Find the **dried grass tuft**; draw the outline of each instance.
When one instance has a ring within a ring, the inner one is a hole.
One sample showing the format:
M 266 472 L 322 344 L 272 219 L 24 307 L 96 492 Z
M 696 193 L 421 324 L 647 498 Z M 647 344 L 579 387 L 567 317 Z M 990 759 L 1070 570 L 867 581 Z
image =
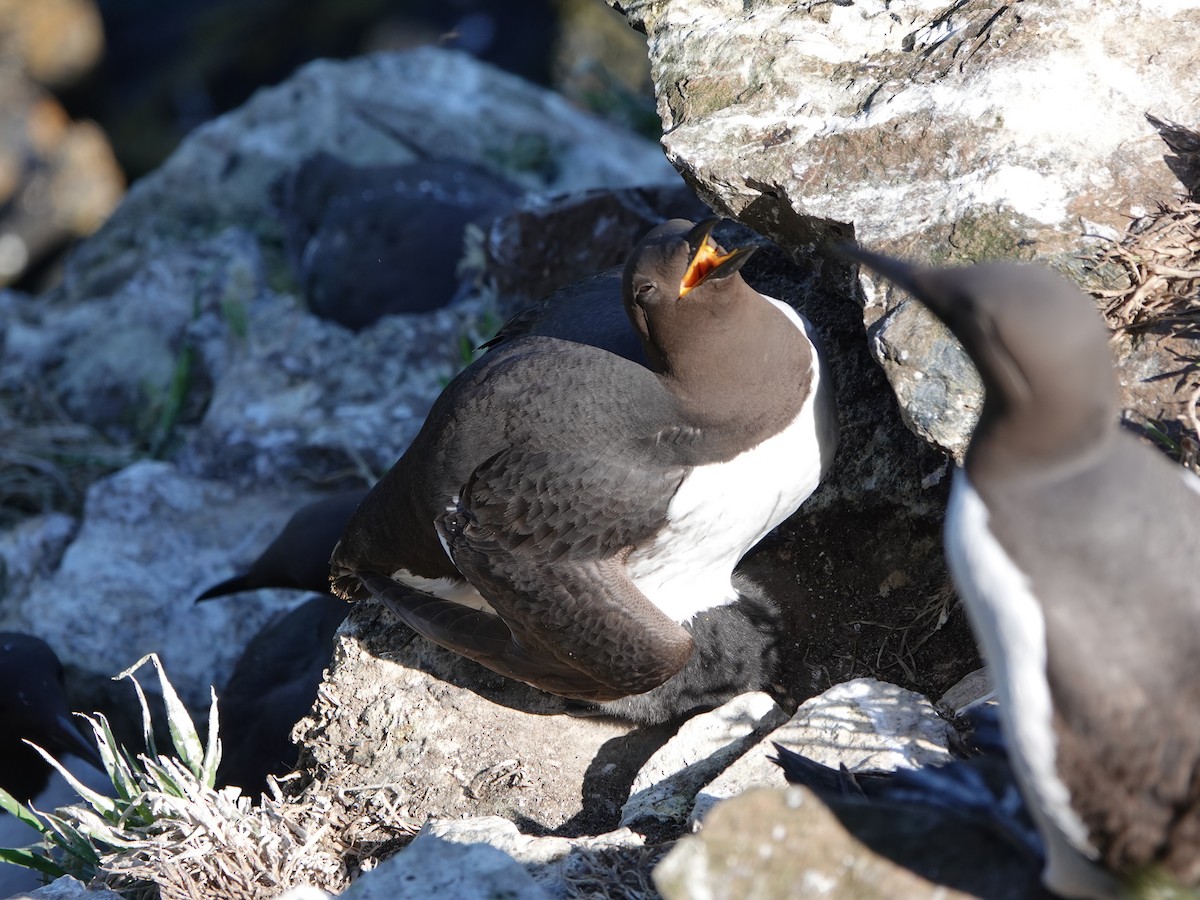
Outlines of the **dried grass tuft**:
M 672 847 L 658 847 L 578 849 L 572 853 L 564 874 L 570 900 L 583 900 L 587 898 L 611 898 L 615 900 L 658 900 L 662 897 L 653 882 L 652 871 Z
M 215 789 L 215 775 L 221 756 L 215 693 L 210 710 L 208 737 L 203 743 L 187 711 L 167 679 L 153 653 L 119 676 L 131 678 L 141 702 L 147 752 L 135 757 L 117 744 L 103 716 L 85 717 L 92 726 L 115 796 L 94 793 L 59 767 L 84 802 L 52 812 L 30 812 L 5 795 L 0 797 L 0 805 L 27 820 L 42 833 L 42 841 L 31 850 L 7 851 L 6 861 L 30 866 L 52 877 L 69 873 L 83 881 L 107 886 L 134 900 L 196 900 L 217 897 L 240 900 L 274 897 L 290 888 L 307 884 L 337 893 L 350 883 L 345 860 L 353 854 L 344 841 L 342 806 L 335 793 L 307 790 L 303 797 L 286 798 L 276 782 L 270 782 L 271 793 L 255 805 L 236 788 Z M 148 660 L 157 668 L 175 755 L 160 754 L 154 746 L 152 722 L 143 690 L 132 673 Z M 43 752 L 50 764 L 59 765 Z
M 29 515 L 56 509 L 76 514 L 80 511 L 87 488 L 93 481 L 131 463 L 135 457 L 134 448 L 116 445 L 88 426 L 73 422 L 45 391 L 30 383 L 23 393 L 0 396 L 0 528 Z
M 196 900 L 218 896 L 234 900 L 273 897 L 294 886 L 309 885 L 337 892 L 349 884 L 339 847 L 319 803 L 287 801 L 278 792 L 254 806 L 232 789 L 213 790 L 197 782 L 184 768 L 170 767 L 183 791 L 182 798 L 154 791 L 145 795 L 156 820 L 148 827 L 127 832 L 125 848 L 102 857 L 98 881 L 134 897 L 160 896 L 164 900 Z
M 1160 205 L 1154 213 L 1131 221 L 1125 236 L 1096 259 L 1094 269 L 1105 273 L 1104 280 L 1117 286 L 1091 288 L 1091 293 L 1100 299 L 1115 343 L 1125 334 L 1142 332 L 1152 328 L 1167 335 L 1192 337 L 1200 335 L 1200 204 L 1194 195 Z M 1173 428 L 1152 420 L 1146 423 L 1147 434 L 1161 445 L 1166 453 L 1200 475 L 1200 384 L 1193 379 L 1200 361 L 1191 355 L 1181 358 L 1184 368 L 1173 375 L 1180 376 L 1174 392 L 1182 408 L 1178 418 L 1183 435 L 1176 434 Z M 1179 139 L 1170 145 L 1181 153 Z M 1200 138 L 1187 131 L 1189 141 Z
M 1200 204 L 1189 199 L 1180 199 L 1168 204 L 1161 204 L 1155 212 L 1132 221 L 1121 241 L 1111 246 L 1098 260 L 1097 265 L 1114 267 L 1118 273 L 1118 287 L 1093 291 L 1104 303 L 1104 313 L 1114 331 L 1140 330 L 1154 325 L 1176 328 L 1194 328 L 1200 325 Z

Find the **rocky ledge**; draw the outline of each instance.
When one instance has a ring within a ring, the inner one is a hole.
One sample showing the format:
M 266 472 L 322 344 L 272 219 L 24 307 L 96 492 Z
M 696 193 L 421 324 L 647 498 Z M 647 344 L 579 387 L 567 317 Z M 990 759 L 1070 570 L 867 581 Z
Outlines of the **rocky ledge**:
M 391 896 L 400 881 L 465 897 L 503 886 L 522 896 L 697 896 L 744 893 L 748 856 L 771 897 L 863 891 L 862 896 L 1030 896 L 1039 865 L 952 816 L 926 814 L 903 841 L 873 817 L 785 787 L 770 741 L 858 772 L 944 762 L 954 734 L 929 703 L 979 664 L 941 562 L 940 529 L 951 457 L 961 452 L 980 401 L 977 379 L 945 335 L 880 285 L 858 281 L 830 244 L 849 238 L 932 261 L 1038 256 L 1103 292 L 1132 419 L 1187 462 L 1197 339 L 1194 320 L 1196 222 L 1194 134 L 1169 123 L 1193 119 L 1198 70 L 1166 35 L 1189 32 L 1200 4 L 1137 4 L 1119 21 L 1076 4 L 923 4 L 898 13 L 883 5 L 645 1 L 618 5 L 648 37 L 667 154 L 686 186 L 653 145 L 578 112 L 561 100 L 456 54 L 429 50 L 311 66 L 193 134 L 162 169 L 135 185 L 112 219 L 71 258 L 63 285 L 40 298 L 3 293 L 2 426 L 25 448 L 56 451 L 57 468 L 16 456 L 21 491 L 4 510 L 0 626 L 43 635 L 69 665 L 78 705 L 119 710 L 126 699 L 94 684 L 155 649 L 193 707 L 225 683 L 248 641 L 297 597 L 264 591 L 195 608 L 195 594 L 252 560 L 294 508 L 338 488 L 365 488 L 409 442 L 441 387 L 508 313 L 574 279 L 619 261 L 641 233 L 664 216 L 702 214 L 701 201 L 743 223 L 737 238 L 763 244 L 744 272 L 753 285 L 798 307 L 817 325 L 835 376 L 843 446 L 828 482 L 744 562 L 788 610 L 792 634 L 778 691 L 746 696 L 682 724 L 649 728 L 566 714 L 560 703 L 418 640 L 374 604 L 355 605 L 333 643 L 316 643 L 330 664 L 312 710 L 294 729 L 303 757 L 288 794 L 321 804 L 342 866 L 319 889 Z M 420 250 L 421 225 L 437 222 L 449 262 Z M 163 895 L 185 891 L 163 860 Z M 1147 269 L 1147 241 L 1173 265 Z M 413 277 L 425 259 L 441 267 L 438 280 Z M 89 461 L 66 470 L 63 448 Z

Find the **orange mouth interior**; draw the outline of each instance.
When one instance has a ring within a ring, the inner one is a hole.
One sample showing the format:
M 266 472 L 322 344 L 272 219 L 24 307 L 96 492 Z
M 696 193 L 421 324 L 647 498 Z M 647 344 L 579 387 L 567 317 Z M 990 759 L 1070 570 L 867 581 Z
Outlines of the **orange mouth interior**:
M 679 297 L 683 297 L 691 290 L 704 281 L 710 272 L 733 255 L 732 253 L 723 255 L 717 251 L 715 245 L 706 240 L 693 258 L 680 283 Z

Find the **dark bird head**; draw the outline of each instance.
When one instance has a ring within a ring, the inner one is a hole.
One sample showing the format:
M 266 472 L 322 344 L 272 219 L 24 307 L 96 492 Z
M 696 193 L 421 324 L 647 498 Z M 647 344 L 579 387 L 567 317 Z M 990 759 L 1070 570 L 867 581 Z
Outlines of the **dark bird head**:
M 322 498 L 297 510 L 287 522 L 279 534 L 245 572 L 210 587 L 196 598 L 196 603 L 240 592 L 264 588 L 291 589 L 321 593 L 329 593 L 329 558 L 351 515 L 365 496 L 365 490 L 357 489 Z
M 52 649 L 40 638 L 13 632 L 0 632 L 0 786 L 24 803 L 36 795 L 45 787 L 51 772 L 50 766 L 23 741 L 31 741 L 59 759 L 69 754 L 81 757 L 99 768 L 103 767 L 98 751 L 76 728 L 65 693 L 62 665 Z
M 959 340 L 977 368 L 985 388 L 985 405 L 968 454 L 968 468 L 985 465 L 998 475 L 1010 470 L 1011 463 L 1054 465 L 1075 458 L 1114 432 L 1119 408 L 1116 378 L 1107 342 L 1108 333 L 1094 303 L 1065 278 L 1042 266 L 1002 262 L 955 268 L 923 268 L 857 248 L 846 248 L 845 253 L 894 282 L 931 310 Z
M 711 232 L 721 219 L 714 216 L 695 225 L 683 219 L 670 220 L 650 231 L 634 249 L 625 265 L 622 281 L 622 293 L 627 313 L 642 339 L 651 366 L 658 371 L 670 371 L 673 354 L 704 339 L 705 330 L 727 328 L 727 318 L 737 314 L 739 301 L 749 289 L 738 272 L 756 248 L 744 247 L 727 252 L 712 240 Z

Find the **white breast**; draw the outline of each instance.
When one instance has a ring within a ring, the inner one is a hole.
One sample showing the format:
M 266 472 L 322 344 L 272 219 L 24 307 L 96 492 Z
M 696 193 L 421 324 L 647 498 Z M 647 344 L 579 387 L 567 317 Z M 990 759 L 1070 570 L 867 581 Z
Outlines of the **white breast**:
M 1186 469 L 1181 469 L 1184 483 L 1192 490 L 1197 493 L 1200 493 L 1200 479 L 1190 471 Z
M 1043 880 L 1049 887 L 1070 896 L 1108 897 L 1112 881 L 1085 859 L 1099 855 L 1089 840 L 1086 826 L 1072 808 L 1068 789 L 1055 772 L 1056 741 L 1052 726 L 1051 695 L 1046 673 L 1045 620 L 1026 579 L 988 529 L 988 510 L 961 468 L 955 472 L 945 526 L 946 554 L 952 576 L 967 606 L 968 616 L 988 666 L 1000 704 L 1000 711 L 1014 771 L 1046 845 L 1047 859 Z
M 787 428 L 726 462 L 697 467 L 687 475 L 668 507 L 668 523 L 652 544 L 634 551 L 627 564 L 632 580 L 652 602 L 674 620 L 685 623 L 702 610 L 734 602 L 738 596 L 731 583 L 732 570 L 749 549 L 796 510 L 818 485 L 821 473 L 821 457 L 815 418 L 815 402 L 821 374 L 814 355 L 811 389 L 799 414 Z M 811 327 L 790 306 L 768 297 L 807 337 Z

